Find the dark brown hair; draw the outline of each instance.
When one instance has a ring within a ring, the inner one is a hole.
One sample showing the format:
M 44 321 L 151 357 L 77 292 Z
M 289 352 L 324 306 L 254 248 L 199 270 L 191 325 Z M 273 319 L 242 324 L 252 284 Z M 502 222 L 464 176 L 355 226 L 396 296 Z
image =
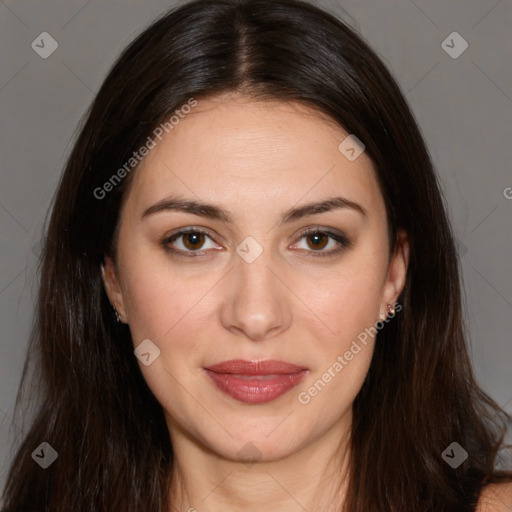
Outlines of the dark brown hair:
M 22 403 L 25 389 L 40 401 L 10 469 L 4 495 L 5 510 L 163 512 L 169 508 L 167 497 L 173 453 L 161 407 L 144 381 L 135 358 L 128 326 L 116 323 L 102 284 L 100 268 L 105 253 L 115 254 L 115 232 L 124 195 L 135 169 L 99 200 L 93 193 L 115 174 L 156 128 L 192 97 L 198 99 L 233 91 L 258 99 L 301 102 L 328 117 L 361 140 L 374 163 L 386 207 L 393 250 L 398 228 L 408 232 L 411 250 L 405 287 L 399 299 L 404 310 L 379 333 L 369 373 L 354 403 L 350 480 L 345 512 L 414 512 L 473 511 L 483 483 L 512 475 L 495 469 L 495 458 L 503 439 L 507 415 L 476 384 L 468 355 L 462 315 L 458 259 L 438 182 L 418 127 L 393 77 L 375 54 L 346 24 L 312 5 L 294 0 L 202 0 L 183 5 L 160 18 L 132 42 L 113 66 L 86 116 L 60 182 L 44 244 L 37 314 L 18 401 Z M 57 449 L 59 458 L 44 471 L 29 456 L 43 440 Z M 469 453 L 469 458 L 455 470 L 442 459 L 441 454 L 455 440 Z M 31 388 L 29 374 L 36 378 Z

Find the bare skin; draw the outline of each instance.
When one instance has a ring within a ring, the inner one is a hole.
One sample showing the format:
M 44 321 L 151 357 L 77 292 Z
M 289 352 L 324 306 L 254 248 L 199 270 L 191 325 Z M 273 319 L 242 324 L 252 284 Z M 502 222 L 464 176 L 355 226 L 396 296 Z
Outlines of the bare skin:
M 371 335 L 352 358 L 344 358 L 359 334 L 386 317 L 386 304 L 395 304 L 404 284 L 409 252 L 407 237 L 401 232 L 395 252 L 390 255 L 386 211 L 371 159 L 364 153 L 351 162 L 337 148 L 348 134 L 312 110 L 296 105 L 225 96 L 201 101 L 149 154 L 136 172 L 122 209 L 116 260 L 106 257 L 104 280 L 109 299 L 131 331 L 135 347 L 148 338 L 161 352 L 149 367 L 139 363 L 145 379 L 164 410 L 175 456 L 173 485 L 169 491 L 174 511 L 272 511 L 339 510 L 346 490 L 352 405 L 370 366 L 375 340 Z M 304 381 L 277 399 L 261 404 L 246 404 L 220 391 L 205 374 L 204 367 L 231 359 L 257 360 L 276 359 L 308 368 Z M 171 196 L 222 206 L 232 217 L 232 223 L 187 212 L 164 209 L 143 216 L 149 208 Z M 338 208 L 279 223 L 279 218 L 286 210 L 340 196 L 360 206 Z M 235 250 L 248 237 L 252 237 L 263 252 L 249 264 Z M 348 246 L 325 234 L 317 246 L 303 232 L 310 228 L 342 234 L 349 240 Z M 170 236 L 190 226 L 208 232 L 194 247 L 184 234 L 167 245 Z M 320 378 L 325 385 L 315 392 L 307 392 Z M 338 355 L 346 362 L 339 371 Z M 258 460 L 247 464 L 247 453 Z M 300 392 L 310 400 L 298 401 Z
M 512 483 L 507 483 L 491 484 L 483 489 L 476 511 L 477 512 L 508 512 L 512 511 Z

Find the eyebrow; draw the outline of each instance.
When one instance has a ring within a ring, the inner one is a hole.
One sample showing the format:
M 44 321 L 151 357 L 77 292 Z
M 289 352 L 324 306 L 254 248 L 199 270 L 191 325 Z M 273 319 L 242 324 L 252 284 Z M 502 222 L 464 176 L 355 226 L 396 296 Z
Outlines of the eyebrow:
M 233 218 L 230 212 L 224 208 L 214 204 L 201 202 L 194 200 L 175 197 L 167 197 L 147 208 L 143 213 L 141 217 L 143 219 L 161 212 L 176 211 L 185 212 L 215 220 L 221 221 L 229 224 L 233 223 Z M 307 216 L 345 208 L 351 209 L 360 213 L 363 217 L 367 218 L 368 214 L 365 208 L 359 204 L 346 198 L 340 197 L 334 197 L 320 201 L 308 203 L 304 205 L 293 207 L 282 214 L 277 223 L 279 225 L 295 221 Z

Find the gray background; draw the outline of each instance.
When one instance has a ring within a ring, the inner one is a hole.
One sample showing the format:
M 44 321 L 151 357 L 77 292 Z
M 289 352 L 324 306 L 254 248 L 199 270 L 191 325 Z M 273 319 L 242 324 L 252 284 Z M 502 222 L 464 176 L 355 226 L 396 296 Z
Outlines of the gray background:
M 320 1 L 316 3 L 341 16 L 359 31 L 395 74 L 418 120 L 439 173 L 462 254 L 466 317 L 471 334 L 472 356 L 479 381 L 500 405 L 512 414 L 512 355 L 510 333 L 512 329 L 512 295 L 511 291 L 512 231 L 510 227 L 512 204 L 503 191 L 512 186 L 511 166 L 512 158 L 512 50 L 511 46 L 512 6 L 511 0 L 364 0 Z M 72 142 L 75 127 L 119 52 L 158 15 L 176 3 L 162 0 L 138 1 L 92 0 L 54 1 L 28 0 L 0 0 L 0 140 L 1 156 L 0 211 L 1 262 L 0 275 L 0 489 L 5 478 L 12 440 L 21 427 L 13 422 L 13 404 L 22 369 L 37 286 L 35 272 L 43 222 Z M 455 30 L 470 44 L 467 50 L 455 60 L 444 51 L 440 44 Z M 48 59 L 42 59 L 30 45 L 45 30 L 58 42 L 58 48 Z

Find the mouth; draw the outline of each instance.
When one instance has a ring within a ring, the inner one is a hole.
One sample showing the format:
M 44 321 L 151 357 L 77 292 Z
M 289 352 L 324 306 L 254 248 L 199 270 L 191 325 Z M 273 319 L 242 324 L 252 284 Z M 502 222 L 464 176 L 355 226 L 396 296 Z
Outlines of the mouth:
M 305 377 L 309 370 L 304 367 L 281 361 L 272 360 L 256 361 L 230 360 L 204 368 L 211 381 L 220 391 L 241 402 L 255 404 L 259 404 L 269 402 L 278 398 L 286 393 L 299 384 Z

